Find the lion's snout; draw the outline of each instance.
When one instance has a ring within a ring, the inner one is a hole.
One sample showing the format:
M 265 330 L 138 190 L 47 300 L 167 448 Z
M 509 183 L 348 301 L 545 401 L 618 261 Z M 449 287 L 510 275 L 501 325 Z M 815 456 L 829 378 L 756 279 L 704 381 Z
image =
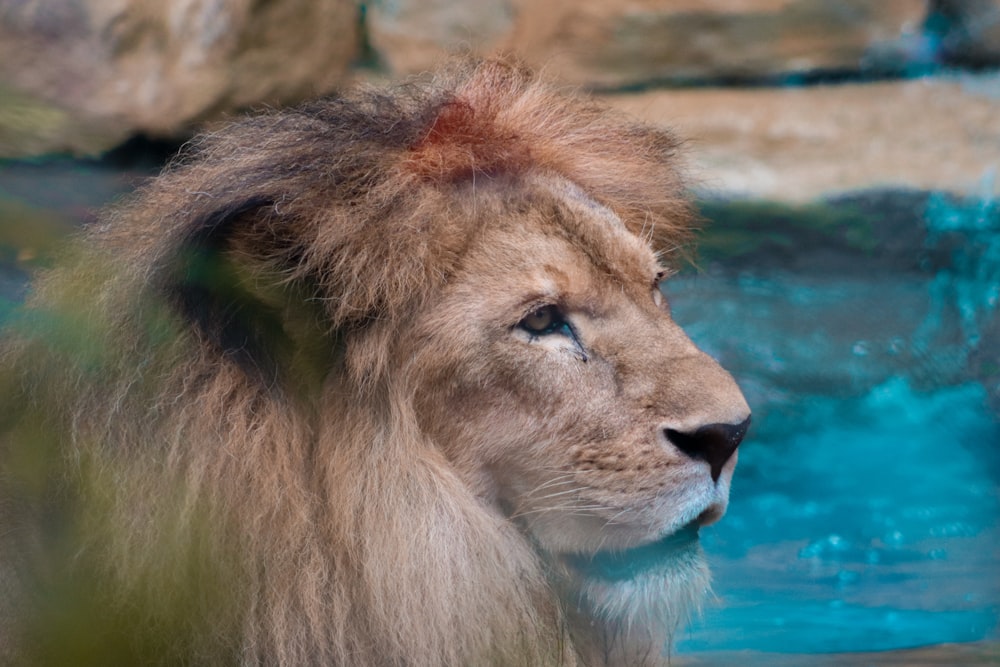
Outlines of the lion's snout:
M 750 423 L 750 416 L 739 423 L 714 423 L 701 426 L 693 431 L 687 432 L 666 428 L 665 433 L 667 440 L 682 452 L 691 458 L 704 461 L 709 464 L 713 481 L 717 482 L 726 463 L 732 456 L 743 439 Z

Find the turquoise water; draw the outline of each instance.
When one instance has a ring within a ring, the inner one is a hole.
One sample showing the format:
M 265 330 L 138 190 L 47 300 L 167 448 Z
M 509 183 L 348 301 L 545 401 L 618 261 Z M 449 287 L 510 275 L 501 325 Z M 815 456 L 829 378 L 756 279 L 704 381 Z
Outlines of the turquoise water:
M 1000 317 L 1000 230 L 996 208 L 991 201 L 929 197 L 923 209 L 924 242 L 914 249 L 916 270 L 890 270 L 880 258 L 846 256 L 821 271 L 786 271 L 776 264 L 738 273 L 721 267 L 673 282 L 668 289 L 676 319 L 739 378 L 755 411 L 754 426 L 741 448 L 729 512 L 721 522 L 701 534 L 715 574 L 716 599 L 677 644 L 678 653 L 734 649 L 798 653 L 881 650 L 1000 637 L 1000 372 Z

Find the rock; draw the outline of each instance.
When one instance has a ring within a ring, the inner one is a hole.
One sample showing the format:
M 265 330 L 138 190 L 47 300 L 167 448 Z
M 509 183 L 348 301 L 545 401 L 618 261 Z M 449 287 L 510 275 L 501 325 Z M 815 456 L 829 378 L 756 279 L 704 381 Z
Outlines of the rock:
M 466 48 L 481 54 L 501 48 L 518 52 L 533 65 L 543 66 L 553 75 L 568 82 L 595 87 L 615 88 L 659 81 L 754 79 L 805 72 L 892 67 L 914 58 L 923 58 L 922 26 L 927 10 L 926 0 L 854 0 L 834 3 L 821 0 L 752 0 L 697 2 L 690 0 L 636 0 L 628 3 L 602 0 L 484 0 L 472 6 L 447 0 L 378 0 L 369 7 L 368 25 L 372 46 L 394 75 L 419 72 L 451 50 Z
M 375 0 L 366 7 L 368 37 L 371 45 L 382 64 L 394 75 L 420 73 L 431 69 L 452 52 L 465 51 L 488 54 L 502 46 L 513 29 L 514 9 L 507 0 L 480 0 L 474 3 L 451 0 Z
M 128 133 L 128 129 L 112 120 L 88 117 L 82 113 L 74 113 L 25 92 L 0 84 L 0 158 L 30 156 L 48 153 L 96 154 L 125 140 Z
M 612 104 L 648 121 L 670 125 L 688 139 L 694 175 L 703 190 L 729 195 L 740 194 L 789 202 L 805 202 L 851 190 L 876 187 L 951 191 L 987 199 L 1000 191 L 1000 72 L 975 75 L 966 74 L 877 83 L 775 88 L 659 90 L 630 95 L 605 96 Z
M 163 137 L 184 135 L 193 123 L 220 113 L 263 103 L 284 104 L 326 92 L 342 81 L 357 52 L 359 23 L 356 3 L 351 0 L 283 0 L 279 2 L 255 2 L 251 0 L 181 0 L 161 3 L 138 0 L 38 0 L 31 2 L 13 0 L 0 5 L 0 86 L 53 120 L 22 147 L 7 139 L 0 147 L 0 155 L 13 156 L 45 150 L 90 153 L 109 148 L 134 131 Z M 12 133 L 11 120 L 0 113 L 0 138 Z M 72 129 L 77 127 L 98 128 L 88 137 L 75 140 Z

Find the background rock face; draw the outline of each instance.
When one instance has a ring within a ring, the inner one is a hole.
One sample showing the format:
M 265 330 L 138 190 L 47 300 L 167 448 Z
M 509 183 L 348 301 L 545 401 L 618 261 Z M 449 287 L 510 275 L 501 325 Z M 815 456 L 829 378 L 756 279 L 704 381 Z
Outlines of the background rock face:
M 855 69 L 861 62 L 871 66 L 908 57 L 910 51 L 920 48 L 921 25 L 928 9 L 925 0 L 855 0 L 833 3 L 822 0 L 638 0 L 631 2 L 607 2 L 603 0 L 489 0 L 475 5 L 479 22 L 464 29 L 456 3 L 443 0 L 383 0 L 372 5 L 369 26 L 375 48 L 397 72 L 419 72 L 449 49 L 467 44 L 479 52 L 498 46 L 518 51 L 534 64 L 545 64 L 559 79 L 590 86 L 619 87 L 663 80 L 754 78 L 809 71 Z M 446 32 L 422 29 L 428 25 L 447 26 Z
M 858 84 L 773 88 L 707 88 L 683 90 L 654 90 L 636 94 L 606 96 L 611 103 L 650 122 L 669 123 L 689 140 L 690 155 L 705 190 L 801 203 L 826 195 L 860 188 L 899 187 L 983 194 L 1000 191 L 1000 75 L 995 73 Z
M 797 201 L 854 188 L 878 186 L 979 190 L 1000 161 L 1000 78 L 996 73 L 958 74 L 940 67 L 1000 67 L 1000 0 L 476 0 L 0 0 L 0 158 L 56 153 L 99 155 L 137 134 L 177 141 L 187 139 L 201 124 L 256 106 L 285 104 L 331 92 L 351 78 L 396 80 L 432 69 L 455 51 L 484 55 L 504 50 L 545 71 L 547 78 L 614 95 L 612 102 L 651 122 L 675 126 L 691 140 L 704 184 L 719 191 Z M 776 84 L 815 83 L 825 80 L 853 81 L 836 86 Z
M 452 0 L 376 0 L 367 6 L 366 14 L 369 40 L 375 52 L 390 71 L 397 75 L 418 73 L 431 69 L 452 51 L 461 50 L 487 54 L 505 45 L 514 26 L 515 11 L 511 3 L 504 0 L 478 0 L 474 2 L 456 2 Z
M 259 103 L 283 104 L 330 91 L 341 81 L 358 50 L 357 5 L 350 0 L 283 0 L 279 2 L 255 2 L 251 0 L 92 0 L 2 0 L 0 10 L 0 100 L 23 107 L 48 109 L 49 122 L 35 128 L 40 143 L 50 150 L 87 150 L 107 148 L 136 131 L 156 136 L 183 136 L 194 122 Z M 80 127 L 91 128 L 90 136 L 79 137 Z M 32 152 L 36 148 L 29 142 L 21 152 Z

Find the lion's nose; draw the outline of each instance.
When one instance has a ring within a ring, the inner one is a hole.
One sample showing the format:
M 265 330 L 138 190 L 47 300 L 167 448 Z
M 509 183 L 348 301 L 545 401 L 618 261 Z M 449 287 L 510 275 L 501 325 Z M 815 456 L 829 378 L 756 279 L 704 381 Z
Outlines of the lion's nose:
M 750 416 L 738 424 L 715 423 L 702 426 L 691 432 L 687 433 L 667 428 L 666 435 L 670 442 L 691 458 L 709 462 L 712 480 L 717 481 L 725 464 L 735 451 L 742 440 L 750 423 Z

